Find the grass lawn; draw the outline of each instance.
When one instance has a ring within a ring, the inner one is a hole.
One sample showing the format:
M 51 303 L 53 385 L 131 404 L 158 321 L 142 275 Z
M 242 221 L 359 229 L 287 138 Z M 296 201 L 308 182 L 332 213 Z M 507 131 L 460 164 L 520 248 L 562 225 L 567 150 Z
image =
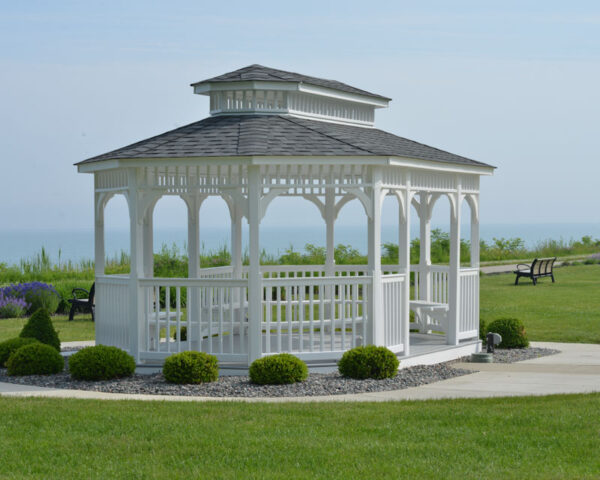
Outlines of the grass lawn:
M 93 340 L 95 337 L 95 329 L 94 324 L 91 320 L 91 315 L 79 314 L 70 323 L 67 315 L 57 315 L 52 317 L 52 321 L 61 341 L 65 342 L 83 340 Z M 9 319 L 0 319 L 0 342 L 18 336 L 27 321 L 27 318 L 13 318 Z
M 600 265 L 581 265 L 555 269 L 556 283 L 552 283 L 550 278 L 539 279 L 537 286 L 533 286 L 531 281 L 522 278 L 518 286 L 514 286 L 514 274 L 482 275 L 480 306 L 481 318 L 488 322 L 501 317 L 515 317 L 523 320 L 530 340 L 590 343 L 600 343 Z
M 340 403 L 300 404 L 190 403 L 0 398 L 0 409 L 3 413 L 0 425 L 0 477 L 5 478 L 288 478 L 345 478 L 443 478 L 478 479 L 490 476 L 503 479 L 540 478 L 599 478 L 600 456 L 596 455 L 600 428 L 600 394 L 563 396 L 367 404 Z

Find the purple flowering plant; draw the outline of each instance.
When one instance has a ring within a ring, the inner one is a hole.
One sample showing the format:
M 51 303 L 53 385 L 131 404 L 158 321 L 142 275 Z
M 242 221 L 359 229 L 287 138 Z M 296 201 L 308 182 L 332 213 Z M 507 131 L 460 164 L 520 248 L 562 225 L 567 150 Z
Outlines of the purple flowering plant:
M 0 289 L 0 318 L 16 318 L 21 317 L 25 314 L 29 307 L 29 305 L 24 299 L 12 296 L 5 296 L 3 289 Z
M 4 297 L 10 297 L 22 300 L 27 304 L 27 312 L 30 313 L 40 308 L 45 308 L 51 313 L 55 312 L 59 303 L 60 297 L 55 288 L 51 285 L 40 282 L 28 282 L 26 283 L 14 284 L 0 289 L 0 291 Z

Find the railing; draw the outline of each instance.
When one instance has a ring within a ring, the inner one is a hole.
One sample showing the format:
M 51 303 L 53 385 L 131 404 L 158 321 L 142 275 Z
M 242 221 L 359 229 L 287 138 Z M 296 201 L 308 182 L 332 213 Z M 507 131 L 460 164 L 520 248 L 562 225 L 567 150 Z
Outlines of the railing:
M 130 280 L 128 276 L 116 275 L 96 276 L 95 315 L 95 337 L 97 343 L 111 346 L 115 346 L 127 350 L 130 348 L 129 340 L 130 318 Z
M 410 299 L 417 300 L 423 300 L 427 299 L 434 303 L 440 303 L 444 304 L 448 303 L 449 285 L 448 281 L 449 267 L 444 265 L 432 265 L 427 267 L 423 267 L 419 265 L 411 265 L 411 273 L 413 273 L 413 293 Z M 429 291 L 429 295 L 424 295 L 422 284 L 423 276 L 429 271 L 430 278 Z
M 365 276 L 339 277 L 274 278 L 263 280 L 263 318 L 262 327 L 263 335 L 262 350 L 263 354 L 282 352 L 293 353 L 304 359 L 327 359 L 340 356 L 346 350 L 365 343 L 369 321 L 368 316 L 368 297 L 371 285 L 371 277 Z
M 479 268 L 461 268 L 459 275 L 460 281 L 460 305 L 459 310 L 460 314 L 459 331 L 458 339 L 478 337 L 479 333 Z
M 396 353 L 404 349 L 404 343 L 409 339 L 404 339 L 403 336 L 403 289 L 406 278 L 406 274 L 397 274 L 393 275 L 386 275 L 382 277 L 383 303 L 383 322 L 385 343 L 390 349 Z
M 247 293 L 248 280 L 216 279 L 186 279 L 155 278 L 139 280 L 144 302 L 144 342 L 145 348 L 139 356 L 144 359 L 161 359 L 171 353 L 187 350 L 201 351 L 216 355 L 220 361 L 246 361 L 248 348 Z

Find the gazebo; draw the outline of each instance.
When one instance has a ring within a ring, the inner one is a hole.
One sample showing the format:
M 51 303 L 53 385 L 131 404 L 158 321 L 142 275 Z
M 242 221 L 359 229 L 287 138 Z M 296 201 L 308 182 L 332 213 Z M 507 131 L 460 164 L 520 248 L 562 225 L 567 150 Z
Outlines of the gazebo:
M 194 93 L 210 96 L 210 116 L 194 123 L 78 163 L 78 171 L 94 175 L 96 314 L 96 343 L 121 347 L 134 356 L 139 366 L 159 366 L 170 354 L 190 349 L 216 354 L 223 369 L 241 371 L 257 358 L 287 351 L 305 360 L 311 367 L 332 366 L 347 349 L 365 344 L 385 345 L 399 356 L 403 365 L 442 361 L 479 351 L 479 176 L 492 174 L 495 167 L 418 143 L 374 128 L 375 109 L 387 107 L 390 99 L 342 83 L 254 65 L 192 84 Z M 259 227 L 271 201 L 279 196 L 300 196 L 318 207 L 326 226 L 326 259 L 324 265 L 261 265 Z M 187 204 L 189 269 L 187 278 L 155 278 L 153 271 L 153 208 L 164 195 L 180 196 Z M 231 215 L 231 265 L 217 268 L 199 268 L 199 213 L 202 202 L 209 196 L 223 197 Z M 334 223 L 343 205 L 358 198 L 368 219 L 368 265 L 336 265 L 334 259 Z M 131 270 L 129 275 L 105 274 L 104 211 L 109 198 L 120 194 L 126 197 L 129 209 Z M 435 202 L 444 195 L 450 203 L 450 265 L 431 265 L 431 215 Z M 399 205 L 398 265 L 381 265 L 381 206 L 386 195 L 395 197 Z M 464 202 L 470 206 L 471 253 L 469 266 L 460 265 L 461 213 Z M 410 265 L 410 206 L 414 207 L 420 220 L 420 264 Z M 248 266 L 242 262 L 242 221 L 248 221 Z

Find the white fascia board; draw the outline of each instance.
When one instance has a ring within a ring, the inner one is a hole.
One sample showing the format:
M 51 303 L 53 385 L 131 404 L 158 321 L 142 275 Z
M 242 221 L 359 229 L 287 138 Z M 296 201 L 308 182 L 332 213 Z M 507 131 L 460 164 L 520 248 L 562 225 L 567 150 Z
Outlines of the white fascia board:
M 353 102 L 371 105 L 377 108 L 381 108 L 388 107 L 389 103 L 389 100 L 352 93 L 337 90 L 305 83 L 298 83 L 298 90 L 301 92 L 317 95 Z
M 468 165 L 447 163 L 430 160 L 426 160 L 403 157 L 389 157 L 389 165 L 391 166 L 408 167 L 421 169 L 425 170 L 446 172 L 474 174 L 481 175 L 493 175 L 495 167 L 487 166 Z
M 298 164 L 341 165 L 388 165 L 388 158 L 380 156 L 253 156 L 251 159 L 253 165 L 266 165 L 289 164 Z
M 258 81 L 241 81 L 239 82 L 224 82 L 203 84 L 194 86 L 194 93 L 206 95 L 216 91 L 249 90 L 269 90 L 292 91 L 298 91 L 298 83 L 288 82 Z
M 87 164 L 78 165 L 78 171 L 81 173 L 91 173 L 99 171 L 118 168 L 137 167 L 189 166 L 197 166 L 198 164 L 207 165 L 246 165 L 251 163 L 251 156 L 237 156 L 235 157 L 166 157 L 104 160 Z

